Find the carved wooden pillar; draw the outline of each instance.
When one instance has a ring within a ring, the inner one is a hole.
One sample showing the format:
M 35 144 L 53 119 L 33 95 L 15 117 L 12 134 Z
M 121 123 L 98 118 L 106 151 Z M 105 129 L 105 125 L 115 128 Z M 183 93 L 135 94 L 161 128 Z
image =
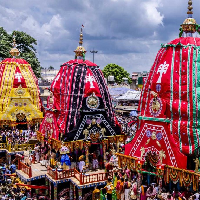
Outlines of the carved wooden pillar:
M 104 140 L 102 140 L 103 151 L 104 157 L 104 167 L 106 163 L 106 151 L 108 140 L 106 139 Z
M 85 164 L 87 168 L 89 165 L 89 148 L 91 144 L 89 141 L 86 141 L 84 144 L 86 156 L 86 161 Z
M 54 200 L 57 200 L 57 184 L 54 183 Z

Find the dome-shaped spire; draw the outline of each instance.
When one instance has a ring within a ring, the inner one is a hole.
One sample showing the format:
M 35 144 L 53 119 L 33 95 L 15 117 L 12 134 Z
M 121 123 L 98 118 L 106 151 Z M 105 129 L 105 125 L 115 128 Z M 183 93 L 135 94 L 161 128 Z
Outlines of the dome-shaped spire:
M 16 47 L 15 34 L 13 36 L 13 47 L 10 52 L 10 53 L 13 57 L 14 59 L 17 55 L 18 57 L 20 53 L 19 51 Z
M 188 0 L 188 8 L 187 15 L 188 13 L 188 18 L 186 18 L 181 26 L 180 31 L 179 37 L 180 36 L 181 38 L 184 32 L 185 34 L 185 36 L 188 37 L 193 37 L 193 33 L 198 32 L 200 35 L 200 28 L 198 24 L 197 24 L 195 19 L 192 17 L 193 13 L 193 11 L 192 0 Z
M 81 29 L 80 36 L 79 45 L 74 52 L 75 52 L 75 59 L 81 59 L 85 60 L 85 53 L 87 52 L 83 46 L 82 47 L 83 42 L 83 38 L 82 27 Z

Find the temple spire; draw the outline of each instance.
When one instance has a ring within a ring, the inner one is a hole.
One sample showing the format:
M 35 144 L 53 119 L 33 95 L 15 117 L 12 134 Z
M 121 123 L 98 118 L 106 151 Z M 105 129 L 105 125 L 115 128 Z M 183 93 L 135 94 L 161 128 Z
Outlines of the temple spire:
M 83 36 L 82 27 L 81 29 L 79 43 L 79 45 L 74 52 L 75 52 L 75 59 L 81 59 L 85 60 L 85 53 L 87 52 L 82 45 L 83 45 Z
M 188 13 L 188 18 L 192 18 L 193 13 L 192 0 L 189 0 L 188 3 L 188 10 L 187 15 Z
M 15 34 L 14 32 L 13 39 L 13 47 L 10 52 L 10 53 L 13 57 L 14 59 L 17 55 L 18 57 L 20 53 L 19 51 L 16 47 Z
M 83 38 L 82 29 L 81 27 L 80 39 L 79 42 L 79 46 L 82 46 L 83 42 Z
M 182 36 L 189 37 L 193 37 L 194 33 L 197 32 L 200 34 L 200 26 L 195 22 L 197 21 L 193 18 L 192 14 L 193 16 L 193 11 L 192 0 L 188 0 L 188 8 L 187 15 L 188 13 L 188 18 L 186 18 L 181 26 L 179 36 L 182 37 Z

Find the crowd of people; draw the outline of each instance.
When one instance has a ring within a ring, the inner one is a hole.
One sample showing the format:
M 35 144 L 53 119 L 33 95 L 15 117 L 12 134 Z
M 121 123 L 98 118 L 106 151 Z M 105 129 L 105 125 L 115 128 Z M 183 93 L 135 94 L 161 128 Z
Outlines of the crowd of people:
M 32 138 L 36 139 L 37 135 L 38 134 L 34 131 L 30 129 L 26 130 L 19 130 L 16 128 L 12 128 L 14 129 L 1 129 L 0 132 L 1 142 L 4 143 L 9 143 L 13 145 L 14 146 L 16 144 L 21 144 L 28 143 L 31 138 Z
M 16 177 L 15 170 L 16 172 L 16 166 L 13 159 L 9 165 L 6 161 L 6 156 L 2 155 L 0 159 L 0 199 L 5 200 L 19 200 L 32 199 L 36 200 L 37 199 L 41 199 L 41 195 L 39 194 L 32 194 L 32 198 L 30 197 L 31 195 L 31 189 L 27 187 L 23 186 L 19 186 L 15 183 L 21 183 L 20 179 Z M 36 139 L 37 135 L 35 131 L 30 129 L 24 130 L 20 130 L 16 128 L 8 128 L 4 129 L 0 129 L 0 143 L 3 143 L 8 145 L 10 144 L 12 149 L 13 148 L 17 145 L 23 144 L 27 144 L 29 143 L 31 139 Z M 35 163 L 36 162 L 40 160 L 40 151 L 39 144 L 36 144 L 36 147 L 34 151 L 30 151 L 28 158 L 26 158 L 26 156 L 18 154 L 16 155 L 20 155 L 20 160 L 26 164 L 30 166 L 35 159 Z
M 182 188 L 178 190 L 168 185 L 164 185 L 162 181 L 160 182 L 154 177 L 149 178 L 149 175 L 142 175 L 125 167 L 124 169 L 118 168 L 117 162 L 117 158 L 115 155 L 115 144 L 111 144 L 110 150 L 106 154 L 106 162 L 105 167 L 101 148 L 96 148 L 94 152 L 90 152 L 89 157 L 89 163 L 88 170 L 93 170 L 105 168 L 108 179 L 107 184 L 101 191 L 101 199 L 110 200 L 150 200 L 200 200 L 200 195 L 187 188 Z M 50 144 L 46 143 L 43 147 L 41 143 L 37 143 L 33 153 L 30 152 L 29 158 L 23 157 L 21 161 L 28 165 L 39 162 L 43 164 L 45 160 L 52 167 L 60 167 L 64 169 L 64 165 L 67 165 L 66 158 L 67 157 L 69 168 L 76 168 L 84 173 L 88 173 L 85 165 L 85 155 L 81 155 L 78 159 L 74 152 L 69 152 L 68 149 L 64 149 L 65 154 L 62 154 L 63 151 L 52 149 Z M 20 187 L 16 185 L 17 178 L 5 174 L 14 174 L 16 169 L 14 164 L 6 166 L 4 161 L 0 167 L 0 199 L 20 199 L 18 200 L 30 199 L 30 189 L 25 187 Z M 1 142 L 6 143 L 18 144 L 28 142 L 32 138 L 36 137 L 34 131 L 29 130 L 21 131 L 16 129 L 8 130 L 0 130 Z M 117 118 L 120 123 L 130 123 L 133 118 L 126 117 L 118 114 Z M 32 194 L 32 199 L 38 199 L 42 196 L 38 194 Z M 81 167 L 80 163 L 83 163 Z
M 29 200 L 33 200 L 44 199 L 45 200 L 50 198 L 44 196 L 44 192 L 40 191 L 37 193 L 32 190 L 32 195 L 31 192 L 31 188 L 27 186 L 22 186 L 17 184 L 23 184 L 20 179 L 16 176 L 16 170 L 17 168 L 14 162 L 14 160 L 12 160 L 12 164 L 10 165 L 6 164 L 6 162 L 4 161 L 0 163 L 0 199 L 3 200 L 25 200 L 25 199 Z M 22 156 L 21 158 L 23 162 L 24 161 L 24 157 Z
M 132 139 L 130 138 L 134 136 L 137 128 L 137 117 L 133 117 L 121 114 L 115 114 L 117 119 L 117 120 L 121 126 L 122 130 L 122 132 L 124 132 L 128 137 L 127 136 L 127 141 L 128 143 L 130 139 Z
M 200 198 L 200 194 L 191 190 L 188 188 L 179 188 L 179 192 L 175 187 L 172 189 L 170 189 L 169 185 L 163 185 L 153 177 L 149 184 L 148 184 L 147 180 L 148 178 L 144 174 L 143 178 L 140 173 L 134 172 L 125 167 L 125 169 L 117 169 L 115 170 L 113 178 L 109 177 L 107 183 L 107 185 L 102 190 L 101 199 L 114 200 L 112 199 L 121 200 L 199 200 Z
M 1 163 L 0 170 L 0 199 L 5 200 L 23 200 L 27 198 L 29 196 L 30 190 L 24 187 L 20 187 L 16 185 L 15 184 L 15 183 L 19 183 L 21 181 L 17 178 L 16 177 L 15 173 L 16 169 L 16 165 L 15 164 L 9 165 L 4 164 L 6 163 Z M 12 177 L 11 175 L 12 173 Z
M 31 192 L 24 187 L 19 187 L 15 186 L 13 187 L 12 185 L 8 184 L 2 184 L 0 187 L 0 198 L 3 200 L 23 200 L 28 199 L 26 198 L 30 195 L 27 194 Z

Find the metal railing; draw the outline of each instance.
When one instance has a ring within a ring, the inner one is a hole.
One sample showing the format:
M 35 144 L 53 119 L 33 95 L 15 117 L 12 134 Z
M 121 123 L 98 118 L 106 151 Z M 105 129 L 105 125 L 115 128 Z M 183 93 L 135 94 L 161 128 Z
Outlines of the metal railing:
M 7 149 L 7 143 L 0 143 L 0 149 Z
M 10 151 L 8 152 L 23 151 L 30 150 L 34 150 L 35 145 L 33 144 L 27 144 L 29 143 L 25 144 L 14 144 L 14 145 L 10 143 L 0 143 L 0 150 L 4 149 Z
M 107 179 L 107 174 L 103 172 L 103 173 L 90 174 L 86 175 L 82 174 L 80 183 L 85 184 L 93 183 L 95 182 L 106 181 Z
M 52 169 L 49 165 L 47 169 L 47 174 L 53 178 L 53 179 L 58 180 L 68 178 L 73 177 L 75 176 L 75 172 L 74 169 L 64 170 L 60 170 L 56 168 L 57 169 Z
M 64 170 L 54 169 L 50 168 L 52 167 L 48 167 L 47 172 L 47 174 L 53 178 L 53 179 L 57 180 L 69 178 L 73 177 L 77 179 L 80 183 L 80 185 L 92 183 L 96 182 L 105 181 L 107 180 L 108 174 L 104 173 L 105 172 L 93 174 L 87 174 L 87 175 L 80 172 L 75 169 Z M 108 175 L 111 177 L 112 177 L 112 173 Z
M 32 176 L 32 171 L 31 166 L 27 166 L 27 165 L 20 161 L 18 163 L 18 170 L 22 170 L 23 172 L 29 176 L 30 179 Z

